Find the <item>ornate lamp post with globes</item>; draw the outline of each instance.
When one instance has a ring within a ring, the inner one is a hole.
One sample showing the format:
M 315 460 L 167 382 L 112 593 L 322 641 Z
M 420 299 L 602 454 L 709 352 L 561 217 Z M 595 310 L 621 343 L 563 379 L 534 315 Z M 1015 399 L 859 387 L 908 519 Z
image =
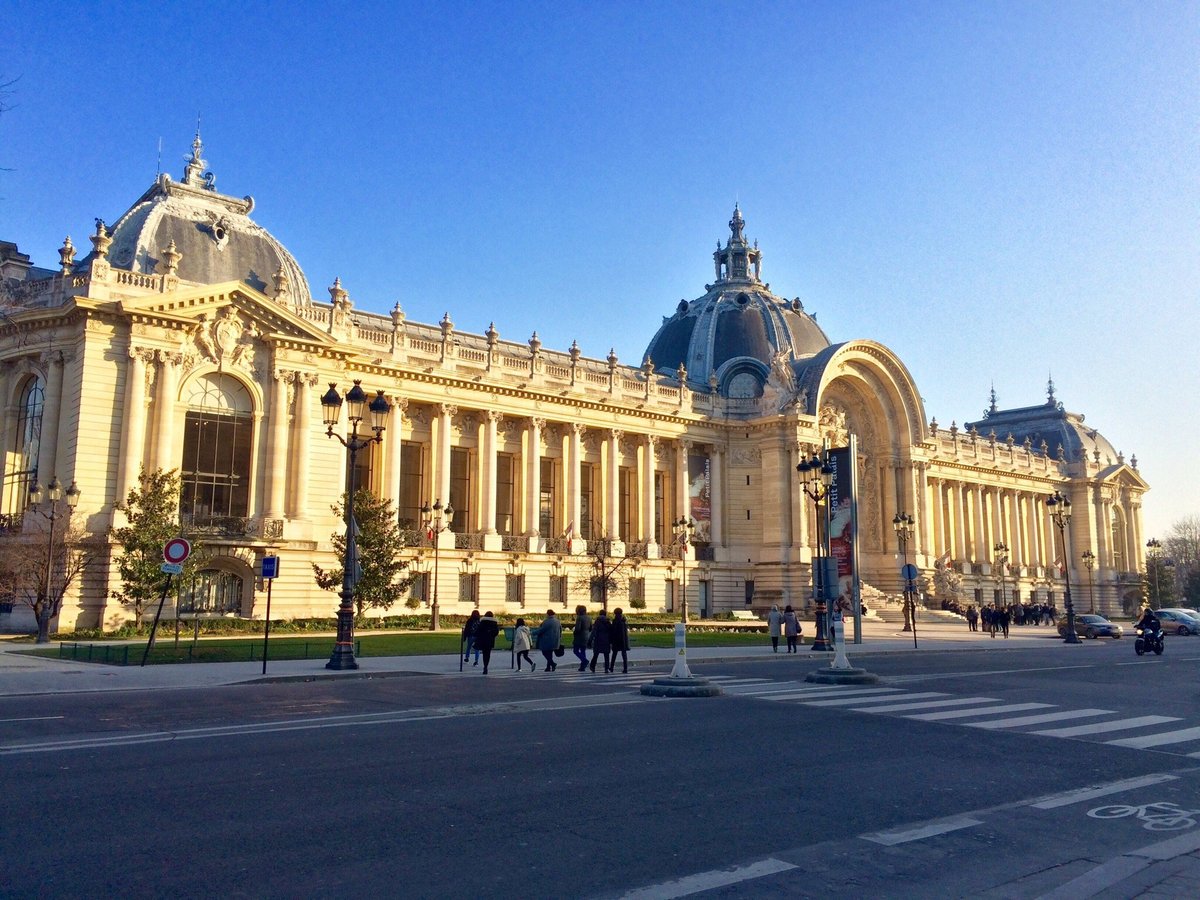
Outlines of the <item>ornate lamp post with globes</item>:
M 1059 533 L 1061 554 L 1065 584 L 1065 602 L 1067 619 L 1064 643 L 1077 644 L 1081 642 L 1075 630 L 1075 618 L 1070 585 L 1070 556 L 1066 541 L 1066 531 L 1071 518 L 1071 501 L 1056 490 L 1045 502 L 1051 518 Z
M 58 478 L 53 476 L 45 492 L 39 482 L 29 493 L 27 509 L 40 515 L 48 520 L 46 564 L 44 575 L 39 588 L 35 610 L 38 629 L 37 643 L 48 642 L 48 628 L 51 618 L 57 614 L 55 592 L 53 588 L 53 566 L 55 554 L 54 540 L 56 521 L 60 514 L 60 502 L 65 498 L 68 516 L 77 506 L 81 493 L 74 480 L 64 493 Z M 44 501 L 48 501 L 48 509 L 41 508 Z
M 681 574 L 681 591 L 682 595 L 680 623 L 687 624 L 688 618 L 686 567 L 688 548 L 696 527 L 695 522 L 686 517 L 682 517 L 672 523 L 672 529 L 680 552 Z
M 1147 599 L 1148 604 L 1151 608 L 1156 609 L 1161 607 L 1160 581 L 1159 571 L 1162 564 L 1162 543 L 1156 538 L 1151 538 L 1147 543 L 1147 566 L 1148 574 L 1153 571 L 1153 584 L 1154 588 L 1153 597 Z
M 999 589 L 1001 609 L 1009 606 L 1009 599 L 1007 595 L 1007 589 L 1005 576 L 1006 572 L 1006 567 L 1009 560 L 1009 548 L 1005 542 L 999 542 L 994 547 L 994 566 L 998 572 L 999 576 L 1000 590 Z
M 1093 572 L 1096 562 L 1096 557 L 1092 551 L 1088 549 L 1081 554 L 1081 558 L 1088 572 L 1089 582 L 1090 614 L 1095 614 L 1096 610 L 1094 590 L 1094 580 Z
M 348 450 L 347 486 L 345 508 L 346 537 L 343 564 L 343 582 L 337 614 L 337 639 L 326 669 L 358 669 L 354 653 L 354 616 L 353 599 L 358 567 L 353 500 L 356 487 L 353 483 L 353 474 L 356 470 L 356 458 L 359 451 L 381 441 L 392 408 L 380 389 L 370 403 L 357 378 L 344 398 L 348 413 L 347 437 L 343 437 L 334 431 L 339 421 L 343 398 L 334 382 L 320 400 L 328 437 L 336 437 Z M 364 438 L 358 435 L 358 428 L 368 410 L 370 414 L 373 436 Z
M 815 631 L 812 649 L 816 651 L 828 651 L 834 649 L 829 638 L 827 612 L 828 587 L 824 560 L 828 555 L 828 504 L 823 505 L 831 492 L 834 471 L 827 458 L 823 459 L 815 453 L 810 459 L 801 461 L 796 467 L 801 479 L 801 489 L 814 503 L 818 532 L 818 538 L 812 567 L 815 608 Z M 825 508 L 825 521 L 822 521 L 822 508 Z
M 442 502 L 438 498 L 431 507 L 428 500 L 421 509 L 424 526 L 433 546 L 433 577 L 431 611 L 431 631 L 437 631 L 440 626 L 440 615 L 438 586 L 440 535 L 451 528 L 455 510 L 449 502 L 443 507 Z
M 914 649 L 917 645 L 916 630 L 916 613 L 914 587 L 907 556 L 907 546 L 914 532 L 915 523 L 912 516 L 904 512 L 900 512 L 892 520 L 893 527 L 896 533 L 903 560 L 902 576 L 904 580 L 904 610 L 905 622 L 903 631 L 913 631 L 914 641 Z

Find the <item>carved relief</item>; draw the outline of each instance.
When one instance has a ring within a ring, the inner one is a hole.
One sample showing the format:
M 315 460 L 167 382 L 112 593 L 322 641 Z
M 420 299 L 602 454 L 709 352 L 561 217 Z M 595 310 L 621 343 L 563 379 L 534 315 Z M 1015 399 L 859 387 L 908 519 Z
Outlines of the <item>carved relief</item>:
M 261 334 L 253 322 L 245 323 L 232 307 L 225 307 L 214 320 L 203 313 L 191 330 L 191 342 L 201 357 L 221 368 L 228 364 L 252 369 L 252 363 L 255 352 L 261 340 Z M 183 352 L 190 356 L 189 347 Z
M 828 442 L 829 446 L 844 446 L 848 443 L 849 433 L 847 426 L 847 420 L 845 411 L 831 405 L 824 405 L 821 409 L 818 422 L 820 436 Z
M 761 461 L 761 451 L 757 448 L 736 448 L 730 452 L 730 465 L 733 467 L 746 467 L 750 466 L 757 467 Z

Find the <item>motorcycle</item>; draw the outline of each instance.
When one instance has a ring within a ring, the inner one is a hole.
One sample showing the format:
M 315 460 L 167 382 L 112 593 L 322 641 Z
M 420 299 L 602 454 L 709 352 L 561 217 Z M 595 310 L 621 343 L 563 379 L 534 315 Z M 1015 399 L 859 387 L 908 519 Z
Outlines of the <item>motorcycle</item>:
M 1137 628 L 1137 636 L 1134 645 L 1135 652 L 1139 657 L 1150 650 L 1157 655 L 1162 655 L 1164 648 L 1164 633 L 1161 629 Z

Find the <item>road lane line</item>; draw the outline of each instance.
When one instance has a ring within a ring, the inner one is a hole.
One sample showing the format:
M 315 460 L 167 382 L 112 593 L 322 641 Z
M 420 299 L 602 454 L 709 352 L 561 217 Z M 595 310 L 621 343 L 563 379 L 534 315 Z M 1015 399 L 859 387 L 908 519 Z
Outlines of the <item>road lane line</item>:
M 1173 780 L 1177 780 L 1178 776 L 1167 774 L 1155 774 L 1117 782 L 1098 787 L 1074 790 L 1042 798 L 1027 805 L 1037 809 L 1048 810 L 1091 800 L 1097 798 L 1162 783 Z
M 963 723 L 968 727 L 988 729 L 995 729 L 1012 728 L 1055 721 L 1077 718 L 1082 718 L 1100 715 L 1111 715 L 1114 711 L 1098 709 L 1084 709 L 1080 710 L 1067 710 L 1051 713 L 984 722 Z
M 923 721 L 936 721 L 972 717 L 982 717 L 996 714 L 1050 708 L 1052 704 L 1032 702 L 1009 704 L 997 707 L 983 707 L 976 709 L 916 714 L 905 717 L 911 719 Z
M 900 844 L 948 833 L 954 831 L 976 826 L 982 824 L 980 820 L 967 817 L 962 817 L 936 823 L 932 823 L 904 831 L 875 833 L 859 836 L 863 839 L 886 846 L 895 846 Z
M 891 695 L 908 693 L 896 688 L 872 688 L 856 691 L 853 696 L 836 696 L 831 699 L 822 698 L 805 701 L 808 705 L 822 706 L 845 705 L 851 705 L 858 702 L 865 701 L 870 702 L 873 695 Z M 892 696 L 878 696 L 878 700 L 890 700 Z
M 670 900 L 775 874 L 797 868 L 797 866 L 779 859 L 769 858 L 755 863 L 730 869 L 714 870 L 630 891 L 623 895 L 622 900 Z
M 994 698 L 976 697 L 942 700 L 930 700 L 908 703 L 903 703 L 887 706 L 881 706 L 865 707 L 857 711 L 876 713 L 888 713 L 926 708 L 927 709 L 983 703 L 1000 702 Z
M 1105 742 L 1106 744 L 1141 749 L 1194 740 L 1200 740 L 1200 726 L 1136 738 L 1115 739 Z
M 1031 733 L 1040 735 L 1058 737 L 1073 737 L 1143 727 L 1181 720 L 1176 717 L 1150 715 L 1138 717 L 1062 728 L 1035 731 Z
M 16 718 L 0 719 L 0 723 L 24 722 L 29 721 L 56 720 L 60 720 L 65 718 L 65 716 L 58 715 L 60 716 L 49 716 L 27 717 Z

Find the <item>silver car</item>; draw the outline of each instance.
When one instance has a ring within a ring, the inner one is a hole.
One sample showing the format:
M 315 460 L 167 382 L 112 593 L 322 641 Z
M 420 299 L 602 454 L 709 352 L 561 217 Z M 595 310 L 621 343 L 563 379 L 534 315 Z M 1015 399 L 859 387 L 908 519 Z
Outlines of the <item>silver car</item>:
M 1195 611 L 1182 608 L 1157 609 L 1156 614 L 1160 620 L 1164 632 L 1181 635 L 1200 634 L 1200 615 Z

